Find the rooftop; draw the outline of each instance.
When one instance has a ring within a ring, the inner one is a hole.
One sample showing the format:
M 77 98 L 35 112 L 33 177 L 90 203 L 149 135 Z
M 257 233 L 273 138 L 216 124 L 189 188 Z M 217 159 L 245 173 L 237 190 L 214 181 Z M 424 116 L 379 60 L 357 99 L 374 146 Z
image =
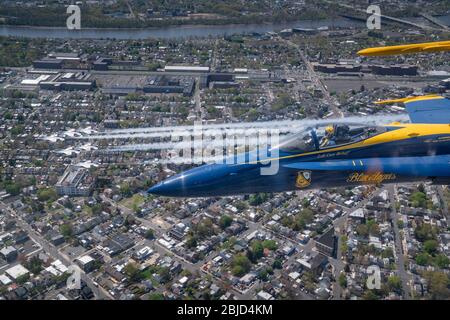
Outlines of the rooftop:
M 15 280 L 20 277 L 29 273 L 29 272 L 30 271 L 20 264 L 18 264 L 15 266 L 10 268 L 5 271 L 8 276 Z

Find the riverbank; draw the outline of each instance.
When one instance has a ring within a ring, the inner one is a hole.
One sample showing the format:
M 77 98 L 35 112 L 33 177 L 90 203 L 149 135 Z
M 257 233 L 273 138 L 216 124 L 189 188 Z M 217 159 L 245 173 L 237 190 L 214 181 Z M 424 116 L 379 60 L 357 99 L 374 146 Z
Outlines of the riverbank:
M 364 25 L 362 22 L 354 21 L 340 17 L 335 19 L 311 20 L 301 20 L 289 22 L 279 23 L 241 24 L 215 25 L 186 25 L 162 27 L 140 28 L 83 28 L 80 30 L 71 30 L 61 27 L 39 27 L 8 25 L 0 25 L 0 36 L 24 37 L 29 38 L 54 38 L 77 39 L 100 39 L 141 40 L 151 38 L 160 38 L 171 39 L 195 37 L 221 36 L 237 34 L 276 32 L 286 29 L 293 28 L 301 28 L 340 27 L 344 28 L 355 27 L 360 27 Z

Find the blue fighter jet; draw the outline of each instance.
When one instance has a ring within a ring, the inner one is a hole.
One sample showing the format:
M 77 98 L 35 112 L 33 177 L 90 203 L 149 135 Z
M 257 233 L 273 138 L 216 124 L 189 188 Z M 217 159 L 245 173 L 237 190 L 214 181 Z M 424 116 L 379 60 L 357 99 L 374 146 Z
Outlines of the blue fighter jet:
M 271 162 L 267 164 L 267 157 L 261 158 L 257 152 L 242 154 L 237 158 L 250 160 L 243 163 L 229 164 L 223 163 L 207 164 L 176 175 L 150 188 L 148 192 L 156 195 L 176 197 L 210 197 L 267 192 L 278 192 L 317 188 L 361 185 L 421 181 L 431 181 L 436 184 L 450 184 L 450 100 L 438 95 L 430 95 L 378 102 L 383 104 L 396 103 L 403 103 L 406 107 L 411 123 L 393 123 L 383 126 L 374 126 L 351 123 L 340 123 L 321 125 L 308 128 L 302 132 L 289 136 L 277 146 L 267 146 L 269 153 L 277 155 L 268 158 Z M 446 51 L 450 51 L 449 41 L 364 49 L 357 53 L 364 56 L 388 55 Z M 277 161 L 278 167 L 276 174 L 263 175 L 261 170 Z

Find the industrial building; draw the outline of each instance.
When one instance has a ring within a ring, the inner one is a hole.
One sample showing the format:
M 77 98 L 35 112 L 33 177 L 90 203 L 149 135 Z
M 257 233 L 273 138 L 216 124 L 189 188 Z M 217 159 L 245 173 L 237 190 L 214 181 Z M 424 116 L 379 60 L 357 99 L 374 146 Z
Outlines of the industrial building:
M 43 90 L 68 91 L 75 90 L 90 90 L 95 89 L 96 85 L 95 81 L 90 81 L 90 74 L 85 72 L 69 72 L 65 73 L 61 73 L 49 81 L 43 81 L 39 82 L 39 88 Z
M 82 90 L 91 90 L 96 87 L 94 82 L 79 82 L 75 81 L 61 82 L 55 82 L 51 81 L 49 82 L 41 82 L 39 85 L 40 89 L 45 90 L 63 91 Z
M 92 63 L 92 69 L 95 70 L 100 70 L 105 71 L 109 69 L 109 65 L 113 64 L 112 63 L 112 59 L 110 58 L 100 57 L 102 58 L 99 58 Z
M 79 72 L 60 72 L 40 74 L 37 72 L 29 73 L 33 77 L 22 79 L 19 83 L 12 86 L 15 88 L 35 89 L 60 91 L 63 90 L 93 90 L 96 86 L 96 82 L 90 79 L 91 75 L 86 72 L 81 71 Z M 39 74 L 36 78 L 35 74 Z
M 42 59 L 33 61 L 33 67 L 37 69 L 54 69 L 71 68 L 75 68 L 79 67 L 84 60 L 78 53 L 69 53 L 61 52 L 63 53 L 54 52 L 56 53 L 51 53 L 47 56 Z
M 177 77 L 164 75 L 164 76 L 149 77 L 147 84 L 144 85 L 143 89 L 144 93 L 181 93 L 185 96 L 191 96 L 193 93 L 195 85 L 195 79 L 192 77 L 179 76 Z
M 42 60 L 37 60 L 33 61 L 33 68 L 40 69 L 61 69 L 63 65 L 63 61 L 59 59 L 44 59 Z
M 349 64 L 345 63 L 329 64 L 313 63 L 314 70 L 320 72 L 325 73 L 338 74 L 351 73 L 355 74 L 364 73 L 370 73 L 378 75 L 410 76 L 414 76 L 418 74 L 418 67 L 413 65 L 371 65 Z
M 91 192 L 94 186 L 95 181 L 94 181 L 93 177 L 89 175 L 89 172 L 87 168 L 76 166 L 69 166 L 59 180 L 56 185 L 56 190 L 59 195 L 78 196 L 88 196 Z
M 233 88 L 237 88 L 241 85 L 239 83 L 235 82 L 220 81 L 210 82 L 210 88 L 215 89 L 224 89 Z
M 164 69 L 165 72 L 193 72 L 206 73 L 210 71 L 210 68 L 208 67 L 196 66 L 165 66 Z
M 405 75 L 414 76 L 418 74 L 418 66 L 410 65 L 391 65 L 387 66 L 379 65 L 370 65 L 369 67 L 371 70 L 373 74 L 382 75 L 392 75 L 403 76 Z
M 361 70 L 361 65 L 357 65 L 337 64 L 325 64 L 313 63 L 314 70 L 319 72 L 328 73 L 350 72 L 360 72 Z

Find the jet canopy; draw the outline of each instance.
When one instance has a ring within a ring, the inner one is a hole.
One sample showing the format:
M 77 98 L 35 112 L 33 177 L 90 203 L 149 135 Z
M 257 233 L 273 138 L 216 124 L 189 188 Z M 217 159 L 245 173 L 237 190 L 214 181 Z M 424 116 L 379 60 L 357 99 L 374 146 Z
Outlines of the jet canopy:
M 314 127 L 310 127 L 299 133 L 288 136 L 285 140 L 280 143 L 279 147 L 280 151 L 288 153 L 303 153 L 315 151 L 353 143 L 361 141 L 382 133 L 388 131 L 385 127 L 346 123 L 330 123 L 328 124 L 321 124 Z

